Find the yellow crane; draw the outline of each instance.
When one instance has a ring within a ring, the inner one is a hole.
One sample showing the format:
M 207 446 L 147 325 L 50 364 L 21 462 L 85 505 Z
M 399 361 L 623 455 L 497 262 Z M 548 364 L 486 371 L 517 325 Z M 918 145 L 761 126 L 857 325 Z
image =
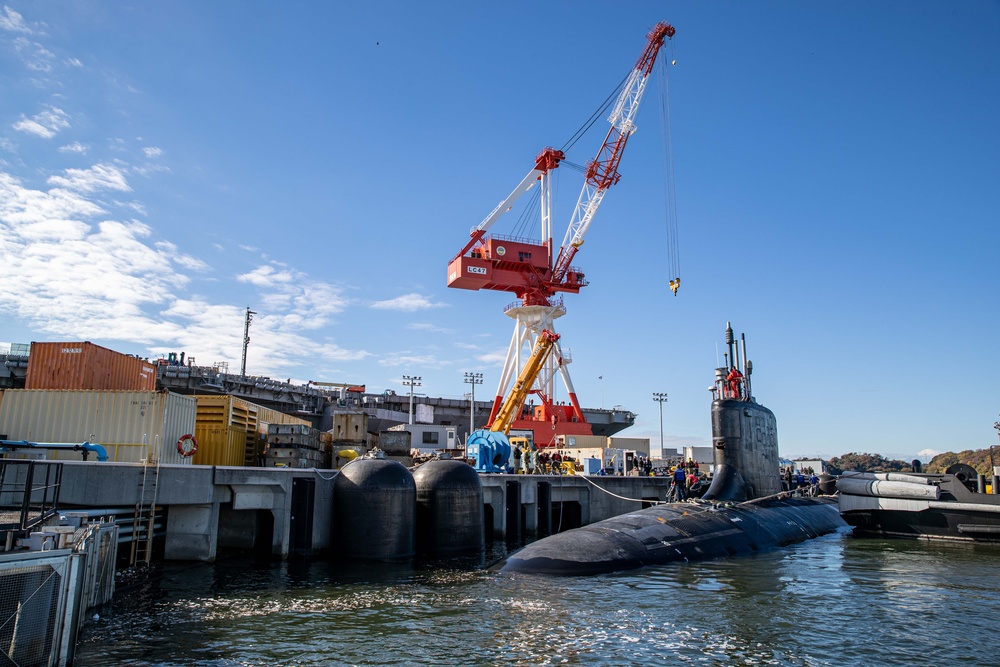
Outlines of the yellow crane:
M 525 401 L 549 355 L 556 346 L 560 336 L 549 330 L 543 330 L 538 336 L 530 355 L 510 392 L 506 395 L 496 416 L 487 429 L 479 429 L 470 433 L 466 447 L 466 455 L 474 460 L 474 467 L 481 472 L 504 472 L 511 452 L 511 441 L 508 437 L 513 423 L 521 412 Z M 527 444 L 527 440 L 522 438 L 514 438 L 518 443 Z

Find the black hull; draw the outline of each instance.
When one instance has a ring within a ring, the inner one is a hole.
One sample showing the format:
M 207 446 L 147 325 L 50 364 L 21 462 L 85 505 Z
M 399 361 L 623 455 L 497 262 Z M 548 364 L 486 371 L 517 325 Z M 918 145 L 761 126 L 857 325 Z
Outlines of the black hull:
M 929 509 L 920 511 L 888 510 L 878 510 L 846 512 L 842 515 L 847 524 L 854 527 L 854 534 L 860 536 L 874 536 L 919 539 L 1000 543 L 1000 514 L 965 510 Z
M 543 539 L 516 552 L 501 564 L 500 571 L 507 572 L 559 575 L 590 575 L 674 562 L 685 562 L 751 554 L 804 541 L 845 527 L 834 502 L 815 498 L 783 498 L 721 506 L 709 504 L 676 503 L 660 505 L 610 519 Z

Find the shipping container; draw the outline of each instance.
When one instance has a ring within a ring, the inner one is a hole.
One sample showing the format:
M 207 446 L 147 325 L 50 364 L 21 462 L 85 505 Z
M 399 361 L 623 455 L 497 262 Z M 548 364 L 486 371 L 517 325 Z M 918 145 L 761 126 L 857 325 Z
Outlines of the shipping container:
M 29 357 L 25 385 L 25 389 L 102 390 L 131 391 L 152 391 L 156 389 L 156 365 L 136 357 L 124 354 L 87 342 L 50 343 L 32 342 Z
M 561 435 L 557 437 L 557 446 L 569 449 L 583 449 L 604 448 L 608 446 L 608 438 L 604 436 L 586 435 Z
M 628 450 L 634 450 L 648 455 L 650 448 L 650 438 L 617 437 L 613 436 L 608 439 L 608 446 Z
M 237 462 L 225 464 L 255 466 L 261 464 L 266 448 L 268 429 L 271 424 L 287 424 L 311 427 L 311 422 L 295 417 L 228 395 L 197 395 L 197 428 L 219 428 L 231 426 L 237 427 L 243 431 L 243 457 Z M 217 446 L 226 448 L 226 453 L 206 452 L 204 460 L 235 460 L 230 458 L 228 435 L 222 440 L 212 440 L 207 444 L 211 448 Z M 199 454 L 202 447 L 199 440 Z M 222 437 L 221 430 L 218 437 Z
M 0 406 L 0 432 L 12 440 L 25 440 L 38 443 L 78 443 L 89 442 L 102 445 L 107 451 L 109 461 L 124 462 L 138 462 L 155 455 L 162 464 L 190 464 L 192 458 L 180 456 L 176 443 L 186 434 L 194 434 L 196 402 L 193 397 L 162 391 L 95 391 L 10 389 L 5 391 Z M 19 450 L 6 456 L 10 458 L 36 458 L 43 453 L 48 460 L 81 460 L 81 455 L 77 451 L 43 450 Z
M 196 423 L 194 434 L 199 448 L 192 458 L 196 465 L 243 466 L 245 457 L 247 436 L 245 431 L 242 427 L 229 425 L 206 425 Z

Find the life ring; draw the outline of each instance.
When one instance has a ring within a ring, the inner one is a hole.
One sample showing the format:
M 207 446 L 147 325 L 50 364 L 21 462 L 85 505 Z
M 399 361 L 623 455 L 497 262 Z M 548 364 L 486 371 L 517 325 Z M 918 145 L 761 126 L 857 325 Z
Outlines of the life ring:
M 178 453 L 183 457 L 191 457 L 197 452 L 198 446 L 196 439 L 192 434 L 186 434 L 179 439 L 176 444 Z

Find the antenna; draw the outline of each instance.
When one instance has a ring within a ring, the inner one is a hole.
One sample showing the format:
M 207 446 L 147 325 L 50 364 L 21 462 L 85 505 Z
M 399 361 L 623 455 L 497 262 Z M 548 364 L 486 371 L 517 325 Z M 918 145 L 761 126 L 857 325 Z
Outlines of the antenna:
M 246 368 L 247 350 L 250 340 L 249 333 L 249 329 L 253 316 L 257 314 L 256 312 L 250 310 L 249 306 L 247 306 L 246 311 L 244 335 L 242 356 L 241 373 L 241 377 L 246 377 Z

